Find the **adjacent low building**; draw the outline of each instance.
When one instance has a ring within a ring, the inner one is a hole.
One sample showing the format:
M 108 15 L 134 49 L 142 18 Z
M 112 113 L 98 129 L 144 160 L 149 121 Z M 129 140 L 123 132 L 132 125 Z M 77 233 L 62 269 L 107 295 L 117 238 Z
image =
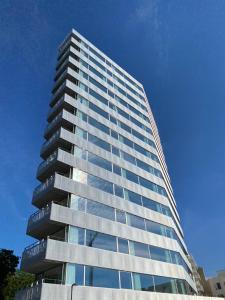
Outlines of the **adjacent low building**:
M 217 271 L 217 276 L 208 279 L 208 280 L 211 290 L 213 296 L 216 297 L 220 297 L 225 298 L 225 270 L 220 270 L 222 271 Z

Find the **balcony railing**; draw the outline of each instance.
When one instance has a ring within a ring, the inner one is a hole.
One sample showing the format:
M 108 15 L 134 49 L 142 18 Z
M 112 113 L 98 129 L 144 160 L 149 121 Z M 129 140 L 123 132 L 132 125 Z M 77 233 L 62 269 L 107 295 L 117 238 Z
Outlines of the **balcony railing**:
M 39 241 L 32 244 L 25 248 L 23 254 L 23 259 L 30 258 L 35 256 L 38 255 L 46 250 L 47 240 L 41 240 L 43 241 Z
M 64 100 L 64 96 L 62 96 L 55 104 L 54 106 L 49 109 L 48 114 L 48 119 L 52 113 L 56 110 L 57 110 L 58 107 L 62 104 Z
M 53 128 L 58 121 L 62 118 L 63 112 L 61 112 L 46 126 L 45 133 L 45 134 L 52 128 Z
M 42 152 L 56 139 L 60 136 L 60 129 L 56 131 L 51 137 L 51 138 L 44 142 L 42 146 L 41 152 Z
M 50 176 L 47 180 L 46 178 L 46 181 L 43 183 L 42 183 L 35 188 L 33 194 L 35 196 L 40 193 L 47 189 L 49 186 L 53 184 L 55 177 L 55 175 Z
M 38 173 L 49 165 L 52 161 L 56 159 L 58 152 L 57 150 L 53 152 L 47 159 L 40 163 L 39 167 L 38 168 L 37 173 Z
M 51 205 L 47 205 L 47 206 L 37 211 L 31 215 L 28 222 L 28 226 L 29 226 L 39 221 L 45 217 L 45 216 L 49 214 L 51 209 Z

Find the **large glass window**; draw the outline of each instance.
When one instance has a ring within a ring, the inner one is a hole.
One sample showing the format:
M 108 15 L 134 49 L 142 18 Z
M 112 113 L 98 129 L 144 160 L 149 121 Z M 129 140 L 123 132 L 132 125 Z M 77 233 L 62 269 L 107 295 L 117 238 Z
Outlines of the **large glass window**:
M 88 136 L 88 141 L 105 150 L 110 152 L 111 148 L 110 150 L 110 144 L 99 138 L 89 133 Z
M 128 219 L 127 221 L 128 225 L 132 226 L 133 227 L 139 228 L 140 229 L 145 230 L 145 224 L 144 219 L 134 215 L 128 214 L 127 215 L 127 219 Z
M 126 224 L 126 216 L 125 212 L 120 210 L 116 209 L 116 221 L 121 223 Z
M 153 276 L 145 274 L 143 274 L 133 273 L 133 278 L 134 288 L 135 290 L 150 291 L 154 291 L 154 289 Z
M 156 292 L 167 293 L 177 293 L 176 287 L 176 283 L 175 279 L 173 279 L 165 277 L 155 276 L 154 280 L 155 286 L 155 288 Z
M 165 227 L 162 225 L 158 223 L 148 220 L 146 220 L 146 223 L 147 231 L 157 234 L 166 236 L 165 235 Z
M 151 259 L 165 262 L 171 262 L 170 251 L 166 249 L 161 248 L 152 246 L 150 246 Z
M 141 243 L 132 241 L 131 240 L 129 244 L 130 246 L 130 250 L 131 254 L 139 257 L 150 258 L 149 252 L 148 245 Z
M 93 231 L 89 230 L 87 230 L 86 233 L 86 246 L 96 248 L 112 251 L 117 251 L 116 242 L 116 237 L 109 235 Z
M 142 202 L 141 195 L 138 194 L 130 191 L 126 189 L 124 189 L 125 199 L 131 202 L 135 203 L 139 205 L 142 205 Z
M 78 285 L 83 285 L 84 283 L 84 267 L 83 265 L 67 263 L 66 268 L 66 284 L 71 284 L 76 283 Z
M 118 271 L 114 270 L 101 268 L 89 266 L 86 266 L 86 270 L 85 279 L 86 286 L 104 287 L 107 288 L 119 288 L 119 276 Z
M 120 271 L 120 278 L 121 288 L 124 289 L 132 289 L 132 284 L 131 273 L 129 272 L 124 272 Z
M 111 220 L 115 220 L 115 217 L 114 208 L 111 207 L 97 202 L 91 200 L 87 200 L 87 213 L 88 213 L 104 218 Z
M 71 194 L 70 207 L 71 208 L 78 211 L 81 211 L 85 212 L 86 208 L 85 209 L 86 205 L 86 199 L 73 194 Z
M 89 152 L 88 153 L 88 161 L 94 164 L 111 172 L 112 172 L 112 163 L 107 160 L 103 159 L 103 158 Z
M 128 240 L 122 239 L 123 238 L 118 238 L 118 252 L 124 253 L 127 254 L 129 253 Z
M 75 244 L 84 245 L 84 232 L 85 232 L 83 228 L 73 227 L 75 226 L 69 226 L 68 235 L 68 242 L 71 243 Z
M 110 131 L 108 127 L 97 121 L 93 118 L 91 117 L 88 118 L 88 123 L 98 129 L 104 132 L 109 135 L 110 133 Z
M 95 105 L 91 102 L 89 102 L 89 105 L 90 109 L 91 109 L 102 116 L 107 119 L 109 119 L 109 114 L 102 109 Z
M 73 180 L 74 180 L 81 183 L 86 184 L 87 184 L 87 174 L 84 172 L 78 169 L 74 168 L 73 169 L 73 178 L 72 176 Z
M 87 184 L 98 189 L 99 189 L 108 193 L 113 194 L 113 185 L 112 183 L 98 177 L 88 174 L 87 180 Z

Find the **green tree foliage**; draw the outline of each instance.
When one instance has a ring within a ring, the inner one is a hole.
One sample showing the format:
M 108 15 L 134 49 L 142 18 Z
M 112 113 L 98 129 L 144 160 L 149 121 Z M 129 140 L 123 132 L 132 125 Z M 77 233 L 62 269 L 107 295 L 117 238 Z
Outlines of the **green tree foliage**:
M 13 275 L 19 262 L 19 257 L 18 257 L 13 254 L 13 250 L 1 249 L 0 250 L 0 300 L 3 300 L 3 292 L 4 288 L 7 283 L 7 280 L 8 276 Z
M 24 272 L 17 270 L 15 274 L 13 275 L 9 275 L 7 279 L 7 284 L 4 289 L 3 293 L 4 297 L 4 300 L 13 300 L 16 292 L 17 291 L 31 285 L 31 283 L 33 283 L 35 279 L 35 276 L 32 274 Z

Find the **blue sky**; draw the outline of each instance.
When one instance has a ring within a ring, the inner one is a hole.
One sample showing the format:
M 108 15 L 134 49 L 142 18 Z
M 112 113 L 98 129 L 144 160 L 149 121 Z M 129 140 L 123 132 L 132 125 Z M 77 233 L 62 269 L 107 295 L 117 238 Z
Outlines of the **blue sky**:
M 39 155 L 53 80 L 58 45 L 69 31 L 73 27 L 144 84 L 159 130 L 188 247 L 198 263 L 204 267 L 207 275 L 213 275 L 216 270 L 224 268 L 225 230 L 225 133 L 225 65 L 224 61 L 225 45 L 225 2 L 221 0 L 83 0 L 57 0 L 53 1 L 35 0 L 0 0 L 0 118 L 1 122 L 0 133 L 0 206 L 0 222 L 1 228 L 0 247 L 15 249 L 16 254 L 21 255 L 23 248 L 33 241 L 25 236 L 27 217 L 36 210 L 31 205 L 32 190 L 38 183 L 35 179 L 36 170 L 40 160 Z

